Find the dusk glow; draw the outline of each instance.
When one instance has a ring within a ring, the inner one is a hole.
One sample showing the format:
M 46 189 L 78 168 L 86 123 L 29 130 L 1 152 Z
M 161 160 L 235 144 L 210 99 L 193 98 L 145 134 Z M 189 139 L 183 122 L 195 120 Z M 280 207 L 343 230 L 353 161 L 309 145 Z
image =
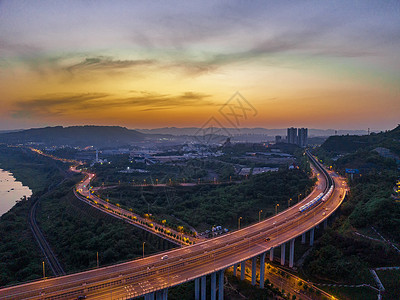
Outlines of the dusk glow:
M 119 125 L 134 128 L 176 127 L 201 126 L 238 90 L 257 110 L 258 114 L 241 124 L 245 127 L 281 128 L 292 125 L 314 128 L 347 128 L 380 130 L 393 128 L 399 123 L 400 49 L 400 5 L 398 1 L 369 1 L 299 2 L 195 1 L 191 2 L 175 1 L 143 2 L 123 1 L 0 1 L 0 88 L 1 92 L 0 129 L 7 129 L 80 124 Z

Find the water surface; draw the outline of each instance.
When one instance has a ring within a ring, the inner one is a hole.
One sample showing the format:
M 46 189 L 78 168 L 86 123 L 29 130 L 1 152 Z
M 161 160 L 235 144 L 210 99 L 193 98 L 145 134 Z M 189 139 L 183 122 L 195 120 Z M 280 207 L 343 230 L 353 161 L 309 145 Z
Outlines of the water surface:
M 11 209 L 21 197 L 25 196 L 28 197 L 32 195 L 32 191 L 27 186 L 23 186 L 23 184 L 15 179 L 12 173 L 0 169 L 0 216 L 2 215 Z

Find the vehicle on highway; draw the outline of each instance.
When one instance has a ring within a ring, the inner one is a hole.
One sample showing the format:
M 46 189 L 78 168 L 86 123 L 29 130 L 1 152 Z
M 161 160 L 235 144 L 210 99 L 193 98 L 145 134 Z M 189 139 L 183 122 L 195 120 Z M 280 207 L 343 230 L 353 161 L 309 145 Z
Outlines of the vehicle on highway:
M 270 238 L 268 236 L 266 239 L 265 237 L 265 241 L 270 241 Z
M 168 255 L 165 255 L 161 257 L 161 260 L 165 260 L 168 259 Z

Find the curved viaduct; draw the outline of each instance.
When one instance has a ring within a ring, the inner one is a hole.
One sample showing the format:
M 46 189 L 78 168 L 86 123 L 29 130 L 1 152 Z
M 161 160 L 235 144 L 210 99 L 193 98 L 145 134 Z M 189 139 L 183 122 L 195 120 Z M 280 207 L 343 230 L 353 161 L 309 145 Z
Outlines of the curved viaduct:
M 233 266 L 235 275 L 239 266 L 241 279 L 245 278 L 245 264 L 247 260 L 251 260 L 252 285 L 256 285 L 257 259 L 260 258 L 260 287 L 264 285 L 265 262 L 267 254 L 273 261 L 273 248 L 281 247 L 281 265 L 286 264 L 285 249 L 289 245 L 289 267 L 293 267 L 294 257 L 294 242 L 296 237 L 301 237 L 302 243 L 306 243 L 306 234 L 309 235 L 309 244 L 313 245 L 315 228 L 323 223 L 325 228 L 328 219 L 340 205 L 345 197 L 346 187 L 344 180 L 333 172 L 325 170 L 308 152 L 307 154 L 312 162 L 312 168 L 318 179 L 316 187 L 310 195 L 299 203 L 280 213 L 270 218 L 237 231 L 193 245 L 169 251 L 144 258 L 115 265 L 59 277 L 41 280 L 1 289 L 0 294 L 0 299 L 76 299 L 84 294 L 89 299 L 129 299 L 142 296 L 146 299 L 167 299 L 169 288 L 190 281 L 195 280 L 195 299 L 206 299 L 206 276 L 211 275 L 211 299 L 223 299 L 224 270 Z M 332 193 L 326 201 L 315 206 L 304 212 L 300 213 L 298 208 L 322 192 L 326 194 L 331 186 L 335 186 Z

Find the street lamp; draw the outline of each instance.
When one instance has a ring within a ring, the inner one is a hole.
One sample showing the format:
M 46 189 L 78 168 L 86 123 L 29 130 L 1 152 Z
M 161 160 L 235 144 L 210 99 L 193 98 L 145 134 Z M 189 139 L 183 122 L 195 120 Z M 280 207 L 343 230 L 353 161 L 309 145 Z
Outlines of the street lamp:
M 238 230 L 240 230 L 240 221 L 242 218 L 243 217 L 239 217 L 238 222 Z
M 144 246 L 146 242 L 143 242 L 143 259 L 144 257 Z
M 298 201 L 299 203 L 299 199 L 302 194 L 300 193 L 298 196 Z
M 291 197 L 288 201 L 288 209 L 290 207 L 290 203 L 292 200 L 292 199 Z
M 45 279 L 45 263 L 43 260 L 42 264 L 43 268 L 43 279 Z
M 260 215 L 262 211 L 261 209 L 259 212 L 259 223 L 261 220 Z
M 277 215 L 278 206 L 279 208 L 279 204 L 280 203 L 276 204 L 275 209 Z

